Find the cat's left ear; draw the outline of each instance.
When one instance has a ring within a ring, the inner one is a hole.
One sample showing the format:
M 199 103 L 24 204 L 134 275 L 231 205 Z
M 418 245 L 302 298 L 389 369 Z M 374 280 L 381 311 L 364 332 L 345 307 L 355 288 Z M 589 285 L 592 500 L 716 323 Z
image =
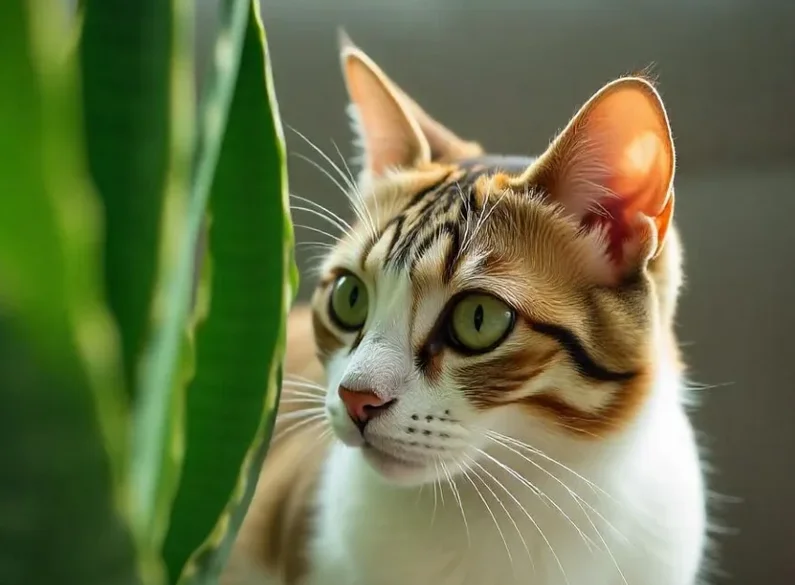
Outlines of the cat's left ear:
M 478 144 L 463 140 L 429 115 L 388 77 L 375 62 L 356 46 L 344 32 L 340 30 L 339 39 L 343 72 L 348 92 L 355 113 L 356 129 L 363 147 L 365 170 L 374 176 L 379 176 L 391 168 L 409 168 L 434 161 L 445 162 L 477 156 L 483 152 Z
M 675 164 L 675 153 L 669 122 L 661 97 L 650 82 L 640 77 L 625 77 L 608 84 L 595 94 L 580 110 L 533 167 L 533 181 L 579 220 L 584 228 L 602 240 L 606 252 L 600 278 L 605 282 L 615 282 L 659 253 L 664 243 L 672 217 L 674 204 L 673 183 Z

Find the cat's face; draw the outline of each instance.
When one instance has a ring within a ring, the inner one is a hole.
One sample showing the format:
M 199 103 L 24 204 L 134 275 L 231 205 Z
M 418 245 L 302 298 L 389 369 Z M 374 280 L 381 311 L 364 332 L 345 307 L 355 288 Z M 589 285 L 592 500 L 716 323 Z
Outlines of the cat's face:
M 489 457 L 489 443 L 524 426 L 590 442 L 618 431 L 632 419 L 647 394 L 653 367 L 652 352 L 669 325 L 678 284 L 678 259 L 670 260 L 672 245 L 663 248 L 672 215 L 674 154 L 666 115 L 656 90 L 641 78 L 625 78 L 603 88 L 583 108 L 543 155 L 537 158 L 484 156 L 477 143 L 465 142 L 431 118 L 350 42 L 343 45 L 343 67 L 363 146 L 364 168 L 354 195 L 356 221 L 323 263 L 313 302 L 316 343 L 327 373 L 327 413 L 337 437 L 359 449 L 376 470 L 394 482 L 418 483 L 457 472 Z

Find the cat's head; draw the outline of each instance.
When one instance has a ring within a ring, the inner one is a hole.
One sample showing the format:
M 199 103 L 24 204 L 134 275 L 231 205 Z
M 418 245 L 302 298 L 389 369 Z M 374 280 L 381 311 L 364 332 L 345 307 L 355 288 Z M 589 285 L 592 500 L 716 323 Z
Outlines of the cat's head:
M 313 300 L 315 340 L 328 377 L 327 413 L 336 434 L 346 445 L 361 447 L 363 456 L 384 476 L 400 483 L 426 482 L 446 467 L 451 473 L 481 457 L 491 442 L 520 428 L 567 440 L 600 441 L 630 425 L 650 392 L 658 348 L 672 339 L 670 330 L 679 282 L 679 249 L 672 229 L 674 149 L 666 111 L 654 86 L 643 77 L 623 77 L 598 90 L 538 158 L 488 156 L 476 142 L 465 141 L 440 124 L 395 85 L 373 61 L 349 41 L 342 42 L 343 69 L 364 166 L 353 194 L 355 223 L 324 261 Z

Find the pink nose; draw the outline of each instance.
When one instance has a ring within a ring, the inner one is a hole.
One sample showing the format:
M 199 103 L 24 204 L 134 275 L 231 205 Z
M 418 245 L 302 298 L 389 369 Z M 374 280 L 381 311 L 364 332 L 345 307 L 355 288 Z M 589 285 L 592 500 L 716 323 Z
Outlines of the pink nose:
M 338 394 L 344 405 L 350 417 L 359 429 L 361 433 L 369 421 L 384 413 L 394 402 L 394 400 L 386 400 L 381 398 L 371 391 L 352 391 L 341 385 L 338 390 Z

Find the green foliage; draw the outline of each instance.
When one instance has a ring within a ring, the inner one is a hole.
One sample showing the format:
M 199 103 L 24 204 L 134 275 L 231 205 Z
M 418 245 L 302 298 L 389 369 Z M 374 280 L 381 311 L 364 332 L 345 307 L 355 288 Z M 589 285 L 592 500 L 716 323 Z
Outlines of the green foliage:
M 119 325 L 128 390 L 134 391 L 138 356 L 145 341 L 156 273 L 163 199 L 169 162 L 169 111 L 171 52 L 173 23 L 170 1 L 85 0 L 80 50 L 83 87 L 82 93 L 88 163 L 104 212 L 105 239 L 104 274 L 108 304 Z
M 210 82 L 194 116 L 191 0 L 86 0 L 77 19 L 69 19 L 42 0 L 19 0 L 0 7 L 0 125 L 0 442 L 0 506 L 5 511 L 0 518 L 0 583 L 106 585 L 215 584 L 247 507 L 267 448 L 277 405 L 286 316 L 296 286 L 282 134 L 257 0 L 225 0 Z M 193 302 L 201 226 L 209 227 L 199 304 Z
M 293 239 L 290 223 L 283 221 L 286 198 L 262 197 L 262 193 L 287 193 L 282 130 L 278 121 L 264 105 L 273 94 L 269 76 L 267 86 L 263 81 L 267 62 L 261 25 L 247 0 L 236 0 L 226 3 L 242 12 L 245 35 L 241 40 L 233 36 L 237 18 L 232 9 L 219 36 L 236 44 L 235 53 L 242 53 L 235 85 L 232 63 L 216 63 L 216 68 L 228 67 L 229 72 L 217 71 L 212 83 L 229 83 L 232 99 L 226 129 L 209 195 L 209 313 L 196 329 L 196 373 L 187 391 L 187 446 L 177 498 L 174 503 L 165 554 L 173 582 L 190 554 L 208 537 L 235 488 L 238 472 L 251 446 L 252 452 L 259 452 L 259 444 L 250 445 L 252 436 L 258 435 L 256 443 L 268 440 L 277 402 L 277 367 L 262 367 L 284 342 L 282 319 L 296 283 L 289 280 L 290 251 L 282 242 Z M 204 119 L 214 119 L 224 94 L 209 94 L 199 111 Z M 194 209 L 206 194 L 194 183 Z M 248 463 L 259 471 L 264 451 Z M 213 165 L 210 153 L 199 164 Z

